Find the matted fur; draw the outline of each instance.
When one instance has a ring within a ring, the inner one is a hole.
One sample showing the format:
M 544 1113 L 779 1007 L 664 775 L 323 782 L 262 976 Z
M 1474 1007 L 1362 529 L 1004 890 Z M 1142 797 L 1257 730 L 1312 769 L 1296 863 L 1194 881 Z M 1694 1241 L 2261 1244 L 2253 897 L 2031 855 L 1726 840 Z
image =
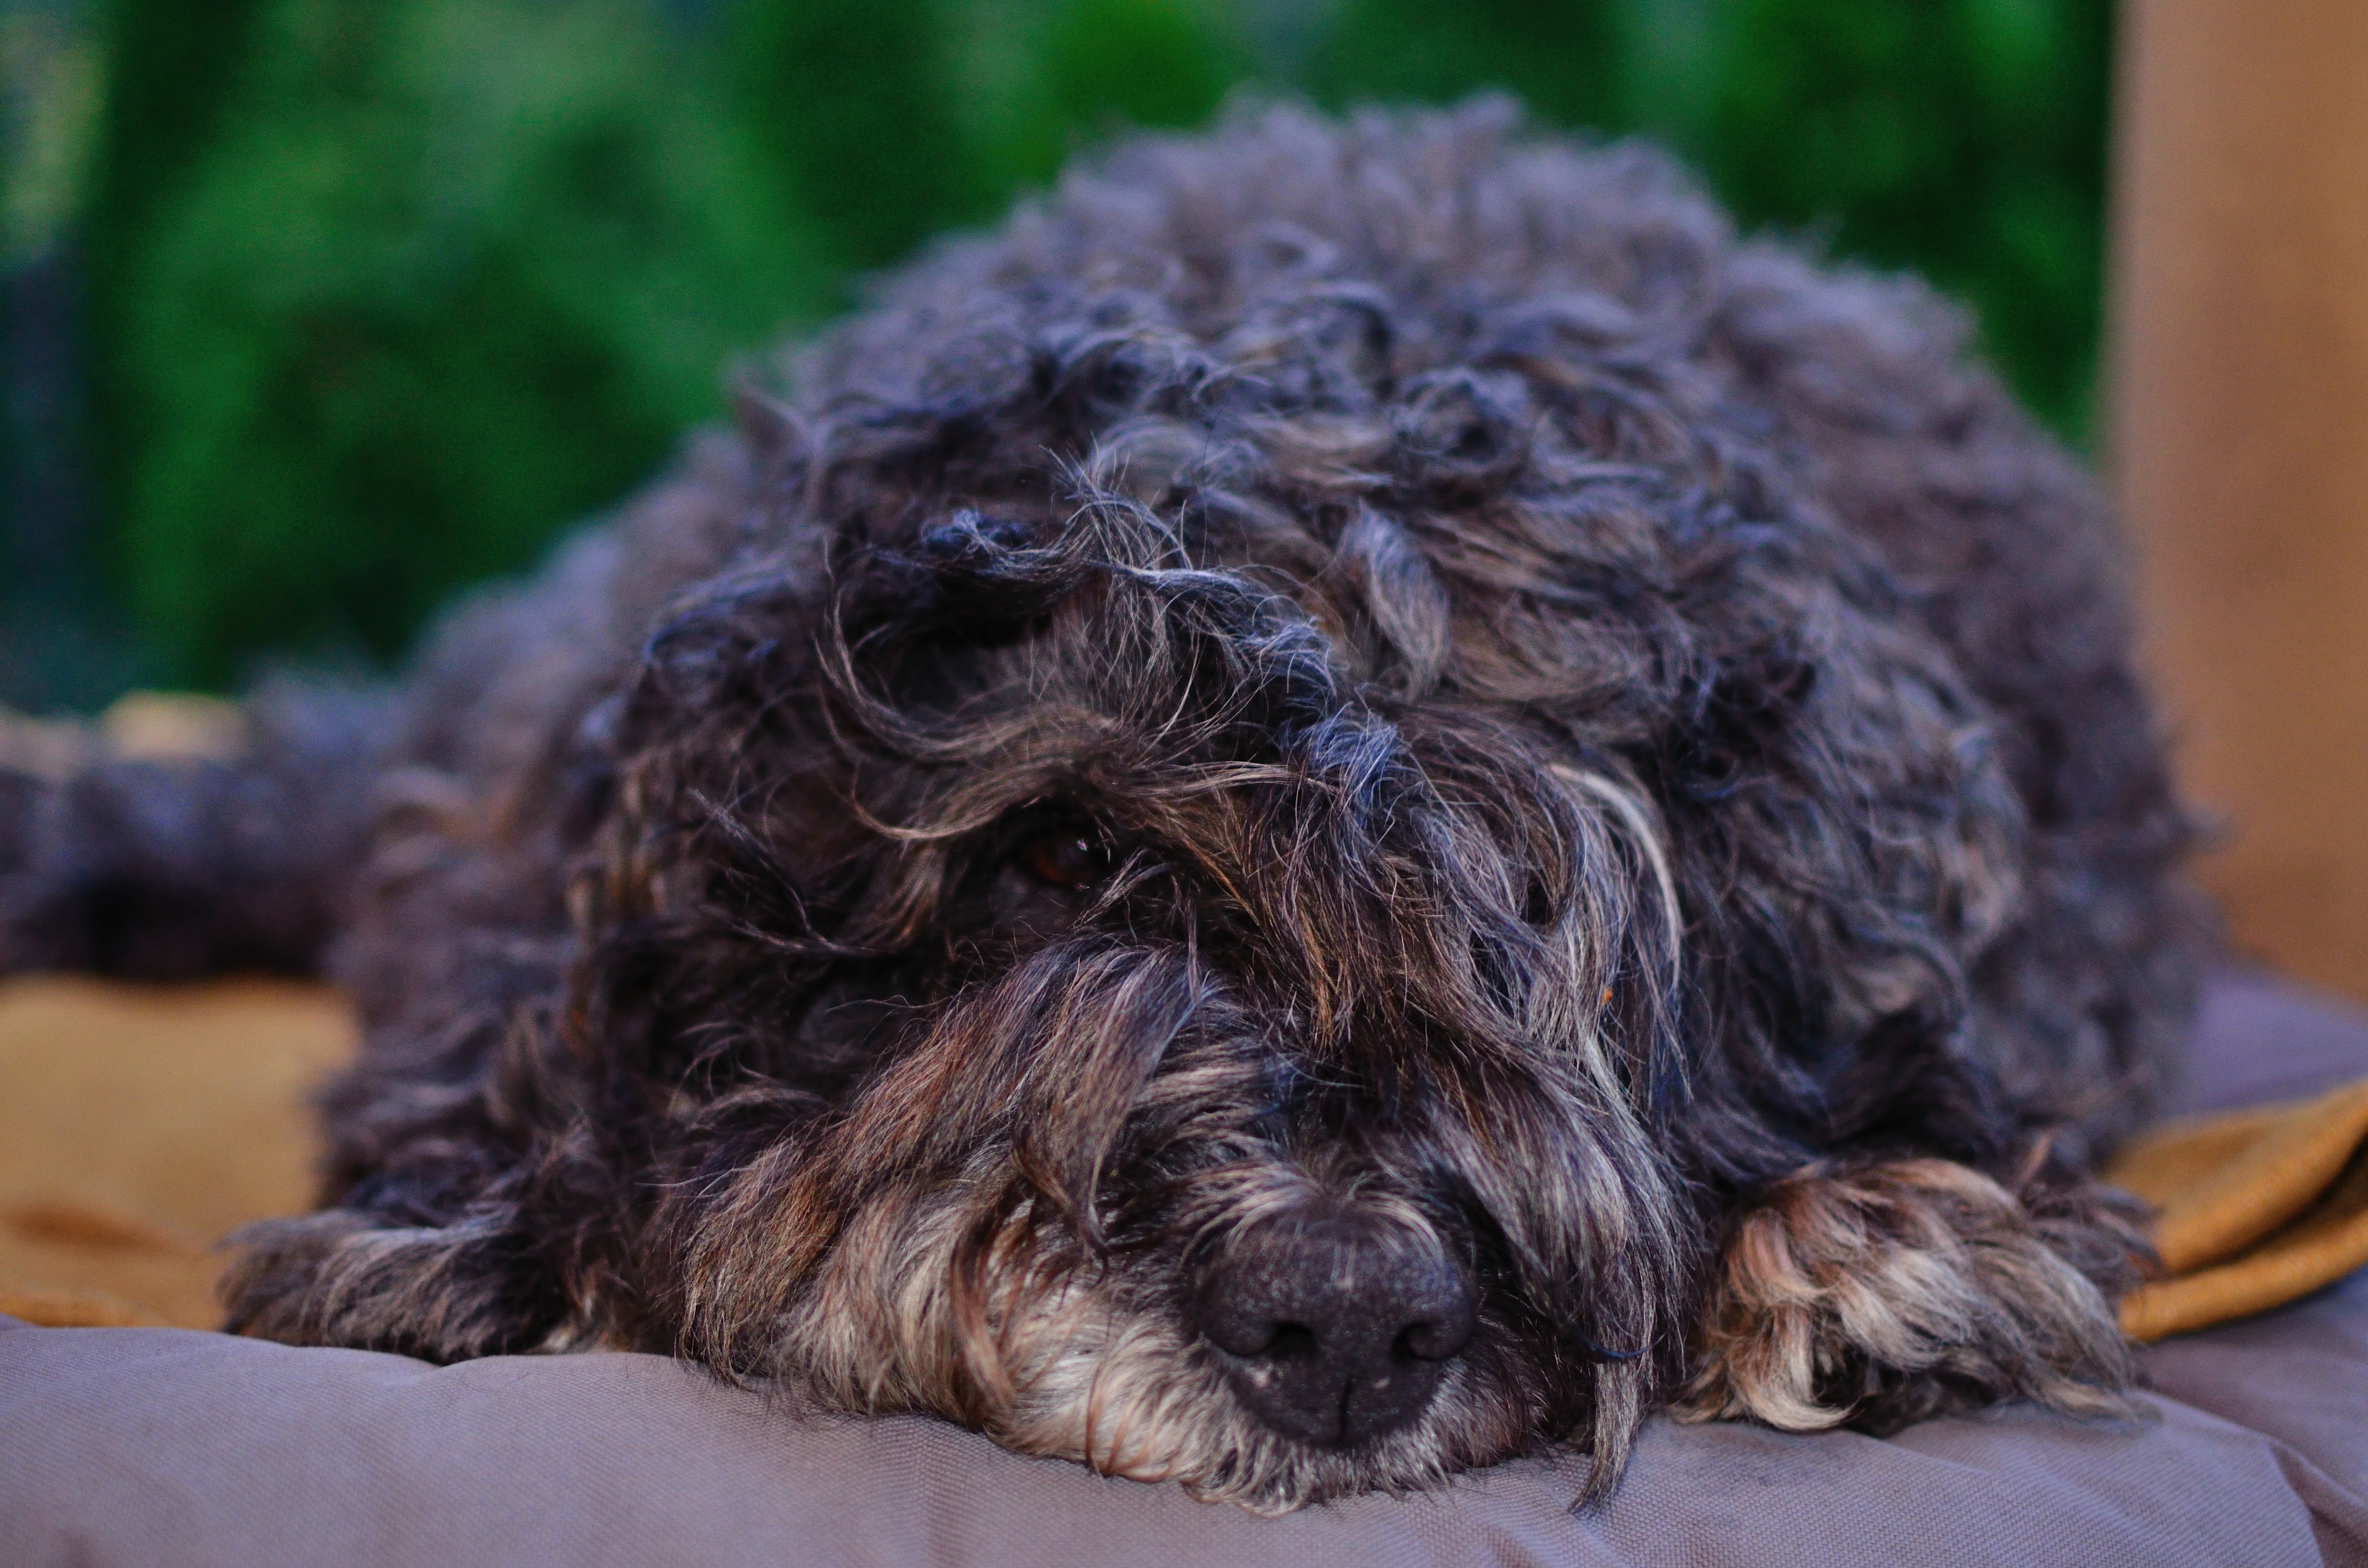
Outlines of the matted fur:
M 1965 357 L 1964 322 L 1923 289 L 1747 242 L 1656 153 L 1525 136 L 1501 104 L 1334 121 L 1246 108 L 1206 137 L 1139 139 L 1084 165 L 994 233 L 941 245 L 742 403 L 740 424 L 525 585 L 482 597 L 439 631 L 369 747 L 320 745 L 322 700 L 283 692 L 256 705 L 256 763 L 204 777 L 110 767 L 17 790 L 1 892 L 12 960 L 203 968 L 249 889 L 183 841 L 217 817 L 157 806 L 208 790 L 288 830 L 274 907 L 346 911 L 330 962 L 368 1020 L 364 1058 L 328 1094 L 324 1211 L 255 1231 L 229 1287 L 243 1331 L 443 1358 L 607 1345 L 680 1351 L 736 1377 L 791 1379 L 848 1410 L 935 1410 L 1013 1445 L 1273 1509 L 1575 1441 L 1607 1487 L 1649 1410 L 1875 1426 L 2015 1396 L 2103 1411 L 2129 1373 L 2110 1316 L 2134 1244 L 2087 1174 L 2161 1080 L 2189 1012 L 2197 920 L 2173 873 L 2187 835 L 2135 679 L 2112 534 L 2091 484 Z M 1245 1407 L 1194 1321 L 1195 1278 L 1267 1221 L 1325 1211 L 1473 1280 L 1478 1327 L 1417 1420 L 1360 1447 L 1280 1437 Z M 1107 867 L 1068 882 L 1030 873 L 1047 835 L 1105 846 Z

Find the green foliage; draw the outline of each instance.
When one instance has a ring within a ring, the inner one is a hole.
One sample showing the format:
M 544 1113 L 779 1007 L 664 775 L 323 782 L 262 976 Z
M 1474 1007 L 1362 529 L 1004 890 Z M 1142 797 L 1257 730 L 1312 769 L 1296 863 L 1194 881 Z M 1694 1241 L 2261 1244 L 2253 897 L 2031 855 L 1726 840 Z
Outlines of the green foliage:
M 747 151 L 698 96 L 670 90 L 679 73 L 637 11 L 575 0 L 279 0 L 264 13 L 225 134 L 210 148 L 126 287 L 138 414 L 120 540 L 132 603 L 174 677 L 221 682 L 255 649 L 397 653 L 422 617 L 458 585 L 527 562 L 554 528 L 618 496 L 660 459 L 686 423 L 715 413 L 721 362 L 817 308 L 826 278 L 800 231 L 761 189 Z
M 238 74 L 248 51 L 261 0 L 213 0 L 200 7 L 177 0 L 114 0 L 102 14 L 101 40 L 107 62 L 101 145 L 92 173 L 94 190 L 82 224 L 93 302 L 95 334 L 104 350 L 127 348 L 120 321 L 130 267 L 151 239 L 160 211 L 169 205 L 219 131 L 231 81 Z
M 1485 88 L 1515 92 L 1542 120 L 1574 127 L 1607 126 L 1620 115 L 1623 63 L 1618 0 L 1348 0 L 1323 40 L 1310 75 L 1317 91 L 1328 101 L 1450 101 Z
M 843 302 L 848 279 L 1050 179 L 1068 153 L 1124 126 L 1198 124 L 1241 82 L 1339 104 L 1514 91 L 1547 123 L 1664 135 L 1697 163 L 1746 222 L 1816 234 L 1837 254 L 1924 271 L 1970 301 L 2009 378 L 2062 430 L 2083 431 L 2096 336 L 2111 0 L 670 0 L 671 15 L 712 19 L 669 34 L 650 0 L 111 0 L 106 145 L 86 223 L 119 581 L 166 679 L 221 682 L 270 651 L 393 656 L 455 585 L 527 562 L 555 529 L 619 496 L 663 459 L 683 426 L 716 413 L 722 363 Z
M 1698 123 L 1674 128 L 1727 201 L 1747 220 L 1827 227 L 1833 250 L 1886 266 L 1915 267 L 1975 306 L 1987 343 L 2031 403 L 2071 434 L 2085 431 L 2097 336 L 2112 17 L 2109 0 L 1730 0 L 1721 8 L 1707 109 Z
M 1131 126 L 1188 126 L 1203 121 L 1235 83 L 1253 74 L 1254 63 L 1220 15 L 1191 0 L 1058 0 L 1019 8 L 939 0 L 736 0 L 719 47 L 734 103 L 764 153 L 780 195 L 814 221 L 843 267 L 868 270 L 894 260 L 944 226 L 991 218 L 1019 188 L 1047 184 L 1076 147 Z
M 980 128 L 988 145 L 989 175 L 1001 187 L 1048 183 L 1069 154 L 1082 145 L 1131 127 L 1188 127 L 1205 121 L 1233 85 L 1253 74 L 1254 62 L 1220 12 L 1187 0 L 1059 0 L 1021 40 L 1030 73 L 999 120 Z
M 943 28 L 934 0 L 741 0 L 731 8 L 720 51 L 734 97 L 765 158 L 778 195 L 815 220 L 841 263 L 869 268 L 893 260 L 935 229 L 962 214 L 973 176 L 957 129 Z

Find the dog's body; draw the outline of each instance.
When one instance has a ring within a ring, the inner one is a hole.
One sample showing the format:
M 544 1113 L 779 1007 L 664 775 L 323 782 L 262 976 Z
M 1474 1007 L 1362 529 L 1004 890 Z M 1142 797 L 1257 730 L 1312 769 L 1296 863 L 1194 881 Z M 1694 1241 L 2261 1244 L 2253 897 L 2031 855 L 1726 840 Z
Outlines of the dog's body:
M 992 236 L 927 257 L 622 517 L 575 543 L 538 582 L 469 608 L 432 644 L 371 753 L 324 799 L 293 705 L 261 703 L 254 758 L 201 780 L 118 768 L 19 793 L 10 901 L 15 961 L 189 969 L 240 956 L 302 960 L 343 910 L 335 963 L 369 1024 L 364 1059 L 331 1093 L 324 1210 L 256 1235 L 232 1283 L 233 1323 L 251 1333 L 450 1358 L 609 1344 L 685 1352 L 736 1374 L 786 1376 L 851 1409 L 934 1409 L 1007 1442 L 1270 1507 L 1431 1477 L 1575 1434 L 1607 1483 L 1647 1410 L 1881 1428 L 2010 1396 L 2109 1412 L 2129 1371 L 2111 1309 L 2136 1244 L 2088 1174 L 2166 1072 L 2185 1023 L 2200 924 L 2174 873 L 2187 836 L 2135 679 L 2111 531 L 2089 483 L 1963 355 L 1959 320 L 1921 290 L 1745 244 L 1655 155 L 1521 141 L 1486 107 L 1331 126 L 1289 111 L 1241 117 L 1209 139 L 1134 143 Z M 312 870 L 242 881 L 233 848 L 296 832 Z M 171 789 L 201 802 L 162 829 L 126 806 Z

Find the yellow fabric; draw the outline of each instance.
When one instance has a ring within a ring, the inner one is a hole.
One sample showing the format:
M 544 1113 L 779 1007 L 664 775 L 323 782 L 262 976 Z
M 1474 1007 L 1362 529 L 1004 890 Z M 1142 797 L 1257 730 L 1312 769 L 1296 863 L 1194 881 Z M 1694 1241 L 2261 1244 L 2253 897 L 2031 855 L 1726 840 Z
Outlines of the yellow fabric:
M 2166 1123 L 2133 1143 L 2107 1172 L 2107 1178 L 2136 1194 L 2157 1210 L 2153 1234 L 2168 1277 L 2144 1285 L 2122 1303 L 2122 1325 L 2134 1339 L 2151 1340 L 2269 1309 L 2297 1298 L 2368 1263 L 2368 1083 L 2360 1083 L 2302 1104 Z
M 215 1325 L 221 1237 L 248 1221 L 302 1209 L 310 1202 L 313 1143 L 303 1099 L 310 1088 L 353 1051 L 355 1028 L 343 1000 L 324 988 L 255 981 L 156 989 L 63 978 L 0 982 L 0 1311 L 42 1324 Z M 2135 1338 L 2152 1339 L 2279 1306 L 2368 1262 L 2368 1082 L 2307 1103 L 2166 1124 L 2134 1143 L 2107 1174 L 2158 1210 L 2155 1235 L 2169 1276 L 2143 1287 L 2123 1303 L 2123 1325 Z
M 354 1049 L 354 1027 L 343 1000 L 324 988 L 254 981 L 163 989 L 44 977 L 0 983 L 0 1312 L 44 1324 L 158 1323 L 200 1328 L 220 1324 L 212 1289 L 222 1260 L 213 1244 L 245 1221 L 309 1206 L 313 1153 L 304 1096 Z

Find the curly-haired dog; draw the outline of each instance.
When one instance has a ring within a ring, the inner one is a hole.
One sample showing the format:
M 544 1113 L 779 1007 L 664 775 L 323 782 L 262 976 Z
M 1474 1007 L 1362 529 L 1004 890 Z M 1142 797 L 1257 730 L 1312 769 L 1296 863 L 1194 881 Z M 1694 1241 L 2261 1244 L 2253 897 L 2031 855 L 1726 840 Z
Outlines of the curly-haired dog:
M 2183 1031 L 2200 922 L 2175 873 L 2188 836 L 2133 668 L 2113 540 L 2091 484 L 1965 357 L 1962 320 L 1922 289 L 1743 242 L 1660 156 L 1525 137 L 1498 105 L 1329 122 L 1287 108 L 1238 114 L 1209 137 L 1126 143 L 1001 229 L 928 254 L 621 517 L 577 540 L 538 580 L 464 608 L 380 708 L 265 693 L 244 761 L 17 778 L 4 843 L 11 962 L 167 971 L 330 957 L 368 1021 L 363 1058 L 330 1092 L 323 1210 L 254 1233 L 228 1290 L 244 1332 L 444 1358 L 608 1345 L 671 1350 L 859 1410 L 933 1410 L 1019 1448 L 1269 1508 L 1434 1477 L 1571 1437 L 1608 1486 L 1645 1413 L 1879 1429 L 2008 1398 L 2111 1413 L 2131 1372 L 2112 1308 L 2139 1246 L 2089 1171 L 2140 1113 Z

